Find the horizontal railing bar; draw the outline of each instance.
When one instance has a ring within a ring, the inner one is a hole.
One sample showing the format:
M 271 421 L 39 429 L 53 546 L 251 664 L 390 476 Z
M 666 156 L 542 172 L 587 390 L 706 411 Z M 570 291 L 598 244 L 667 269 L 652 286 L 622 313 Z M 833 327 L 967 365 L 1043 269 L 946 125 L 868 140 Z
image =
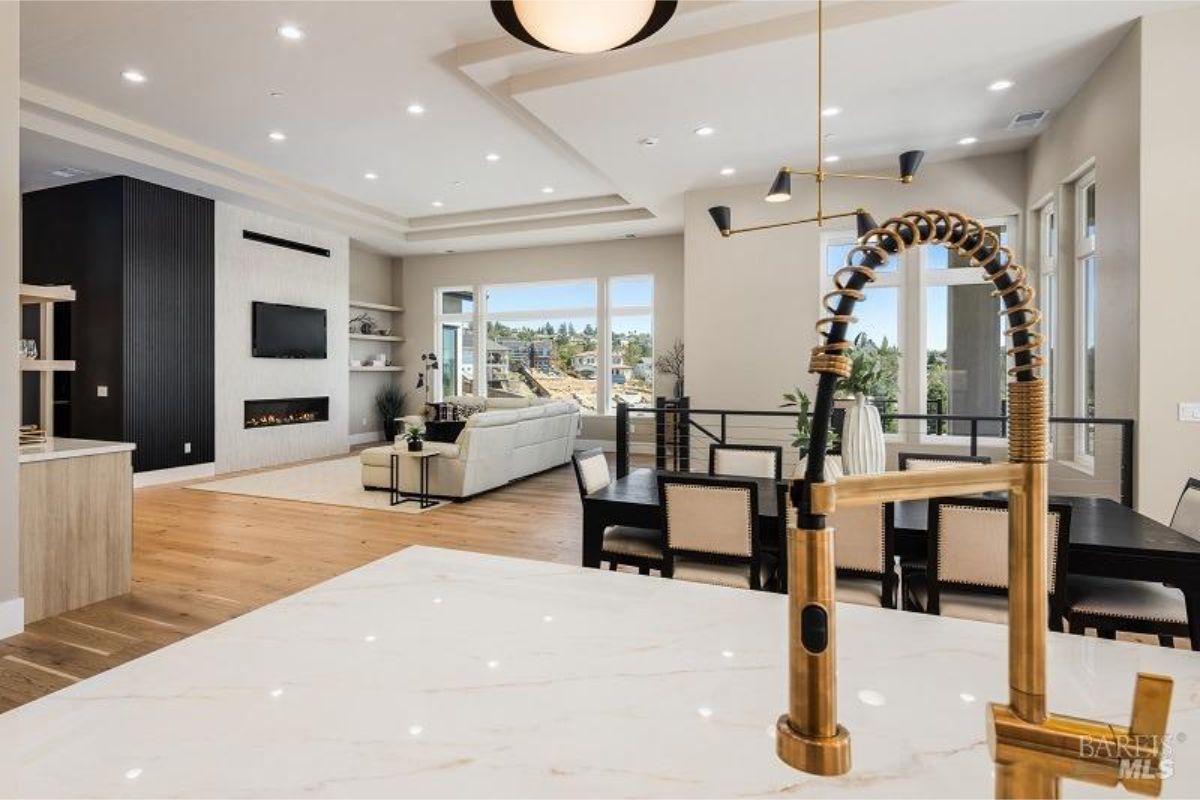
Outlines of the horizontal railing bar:
M 662 408 L 631 408 L 629 413 L 646 415 L 686 413 L 692 415 L 702 414 L 717 415 L 777 417 L 797 417 L 797 412 L 775 411 L 751 411 L 729 410 Z M 880 413 L 881 420 L 913 420 L 954 421 L 1005 422 L 1007 418 L 1002 416 L 963 415 L 959 414 L 926 414 Z M 1069 423 L 1081 424 L 1125 425 L 1135 421 L 1130 418 L 1106 418 L 1058 417 L 1048 417 L 1048 422 L 1063 424 Z

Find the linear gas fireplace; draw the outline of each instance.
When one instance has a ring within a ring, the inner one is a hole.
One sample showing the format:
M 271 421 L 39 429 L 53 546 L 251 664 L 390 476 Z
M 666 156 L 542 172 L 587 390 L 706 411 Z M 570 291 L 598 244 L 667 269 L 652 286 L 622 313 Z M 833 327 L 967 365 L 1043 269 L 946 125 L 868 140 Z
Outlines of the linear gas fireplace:
M 329 397 L 308 397 L 306 398 L 285 398 L 261 400 L 246 400 L 244 407 L 244 425 L 245 429 L 270 427 L 328 421 L 329 417 Z

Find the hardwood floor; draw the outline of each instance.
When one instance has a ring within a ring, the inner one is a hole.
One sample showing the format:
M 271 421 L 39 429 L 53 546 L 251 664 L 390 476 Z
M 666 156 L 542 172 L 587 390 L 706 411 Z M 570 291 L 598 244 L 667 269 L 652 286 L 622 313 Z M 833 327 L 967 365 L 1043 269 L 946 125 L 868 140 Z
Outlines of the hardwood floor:
M 413 544 L 420 544 L 576 564 L 580 557 L 581 506 L 572 468 L 568 465 L 469 500 L 420 515 L 402 514 L 189 490 L 182 484 L 136 490 L 134 506 L 133 592 L 29 625 L 23 634 L 0 641 L 0 713 Z

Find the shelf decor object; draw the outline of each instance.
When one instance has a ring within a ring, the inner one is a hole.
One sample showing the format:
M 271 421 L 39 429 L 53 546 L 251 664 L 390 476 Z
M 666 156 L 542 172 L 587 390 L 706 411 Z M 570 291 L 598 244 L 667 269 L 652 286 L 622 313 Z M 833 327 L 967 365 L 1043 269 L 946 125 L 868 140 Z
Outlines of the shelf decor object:
M 1047 709 L 1046 653 L 1048 618 L 1047 571 L 1047 399 L 1040 352 L 1043 336 L 1035 329 L 1041 319 L 1025 270 L 996 234 L 972 217 L 953 211 L 913 210 L 877 225 L 864 210 L 857 211 L 858 240 L 833 278 L 835 288 L 821 301 L 828 314 L 816 322 L 821 341 L 810 353 L 809 372 L 819 375 L 805 476 L 793 482 L 790 494 L 798 525 L 788 531 L 789 643 L 789 706 L 776 725 L 776 751 L 783 762 L 816 775 L 841 775 L 851 770 L 850 732 L 837 719 L 834 529 L 827 526 L 827 517 L 841 507 L 1005 490 L 1009 496 L 1009 703 L 988 705 L 986 725 L 989 750 L 995 764 L 996 797 L 1058 797 L 1063 777 L 1157 796 L 1173 683 L 1170 677 L 1145 673 L 1137 674 L 1130 725 L 1124 726 L 1052 714 Z M 825 469 L 835 391 L 852 370 L 848 333 L 856 303 L 865 299 L 864 288 L 876 279 L 876 269 L 907 249 L 932 244 L 943 245 L 968 258 L 994 284 L 1011 341 L 1008 398 L 1009 463 L 940 470 L 830 478 Z M 726 237 L 729 223 L 713 215 Z
M 74 360 L 54 360 L 54 309 L 56 303 L 73 302 L 76 298 L 75 290 L 70 286 L 42 286 L 22 283 L 19 287 L 19 302 L 20 306 L 35 305 L 40 308 L 38 346 L 26 350 L 30 354 L 37 354 L 41 357 L 21 357 L 19 361 L 21 372 L 40 372 L 38 422 L 36 427 L 43 440 L 53 433 L 53 375 L 57 372 L 74 372 L 77 365 Z M 24 428 L 21 430 L 21 444 L 27 444 Z
M 576 0 L 566 3 L 556 0 L 492 0 L 491 7 L 497 21 L 510 35 L 526 44 L 542 49 L 574 54 L 596 53 L 623 48 L 647 39 L 666 25 L 676 10 L 678 0 Z
M 815 222 L 820 227 L 828 220 L 863 215 L 863 209 L 830 213 L 824 211 L 823 192 L 824 183 L 830 179 L 880 180 L 911 184 L 925 153 L 920 150 L 907 151 L 899 155 L 899 174 L 894 176 L 832 172 L 824 168 L 824 108 L 823 0 L 817 0 L 817 66 L 816 145 L 817 155 L 814 168 L 806 170 L 796 169 L 786 165 L 780 168 L 765 198 L 768 203 L 789 202 L 792 198 L 791 175 L 810 176 L 816 184 L 816 208 L 814 216 L 788 221 L 736 229 L 732 227 L 732 215 L 729 206 L 716 206 L 709 208 L 709 214 L 723 237 L 754 231 Z M 861 236 L 862 226 L 860 218 L 859 232 Z
M 383 323 L 378 322 L 372 312 L 388 315 L 403 314 L 403 307 L 388 304 L 366 301 L 350 300 L 349 305 L 350 309 L 360 309 L 362 313 L 351 313 L 348 336 L 351 343 L 360 342 L 383 343 L 394 346 L 404 342 L 405 338 L 395 333 L 397 327 L 389 315 Z M 374 373 L 395 374 L 403 371 L 403 367 L 391 363 L 394 359 L 394 350 L 383 353 L 370 352 L 367 356 L 355 356 L 350 360 L 349 369 L 351 373 Z M 361 344 L 358 352 L 363 352 Z

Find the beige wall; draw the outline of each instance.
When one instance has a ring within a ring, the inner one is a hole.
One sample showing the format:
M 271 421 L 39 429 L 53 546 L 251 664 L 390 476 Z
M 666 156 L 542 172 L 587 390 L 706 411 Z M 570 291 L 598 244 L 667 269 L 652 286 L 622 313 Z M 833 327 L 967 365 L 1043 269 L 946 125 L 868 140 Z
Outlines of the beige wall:
M 658 352 L 683 336 L 683 239 L 677 235 L 644 239 L 622 240 L 498 251 L 409 257 L 403 260 L 402 295 L 406 300 L 404 322 L 407 340 L 403 348 L 403 362 L 410 367 L 404 378 L 404 386 L 410 393 L 410 410 L 416 410 L 422 401 L 414 390 L 421 354 L 434 348 L 434 292 L 438 287 L 593 277 L 603 278 L 626 274 L 652 274 L 655 279 L 655 347 Z M 611 439 L 614 435 L 613 418 L 584 418 L 583 439 Z M 657 385 L 659 393 L 670 393 L 670 378 L 662 378 Z
M 1139 508 L 1157 519 L 1168 521 L 1187 477 L 1200 477 L 1200 423 L 1178 421 L 1179 402 L 1200 402 L 1200 324 L 1196 319 L 1200 301 L 1200 268 L 1192 245 L 1200 201 L 1200 150 L 1196 147 L 1200 121 L 1200 87 L 1194 79 L 1195 44 L 1200 35 L 1200 9 L 1193 7 L 1147 16 L 1142 22 L 1141 127 L 1141 165 L 1140 272 L 1138 286 L 1141 302 L 1138 339 L 1140 364 L 1137 383 L 1139 418 Z
M 813 392 L 816 383 L 806 373 L 809 349 L 818 342 L 813 327 L 820 309 L 820 229 L 810 224 L 721 238 L 706 210 L 719 203 L 732 207 L 734 228 L 809 216 L 814 206 L 806 179 L 794 178 L 795 200 L 777 206 L 763 201 L 770 175 L 752 185 L 691 192 L 686 195 L 685 242 L 686 284 L 684 301 L 688 388 L 694 406 L 761 410 L 776 407 L 781 393 L 796 385 Z M 829 211 L 866 207 L 880 221 L 913 208 L 938 207 L 959 210 L 980 218 L 1021 214 L 1024 204 L 1025 163 L 1022 152 L 929 164 L 911 186 L 863 181 L 838 181 L 827 184 L 826 207 Z M 824 230 L 853 229 L 853 221 L 832 223 Z
M 14 343 L 18 338 L 17 290 L 20 254 L 19 129 L 19 5 L 15 2 L 0 2 L 0 341 L 6 344 L 0 348 L 0 431 L 4 431 L 4 438 L 14 437 L 19 421 L 19 374 Z M 18 469 L 15 440 L 9 438 L 9 444 L 0 448 L 0 638 L 20 630 L 23 618 L 18 602 L 12 602 L 20 596 L 18 561 Z
M 357 301 L 373 302 L 389 305 L 399 305 L 396 289 L 397 259 L 352 246 L 350 250 L 350 299 Z M 374 395 L 391 381 L 403 385 L 407 378 L 406 373 L 350 373 L 349 402 L 349 434 L 353 437 L 352 444 L 382 437 L 382 423 L 374 407 Z M 401 349 L 397 346 L 364 341 L 350 341 L 350 358 L 364 358 L 380 352 L 393 352 L 398 359 Z M 380 326 L 389 327 L 403 335 L 404 315 L 370 311 Z M 352 316 L 362 313 L 363 309 L 351 309 Z
M 1087 165 L 1095 166 L 1097 198 L 1097 355 L 1096 404 L 1098 416 L 1136 418 L 1138 414 L 1137 382 L 1138 358 L 1139 167 L 1140 31 L 1135 24 L 1065 107 L 1057 112 L 1029 151 L 1027 205 L 1030 210 L 1052 197 L 1056 201 L 1061 235 L 1057 257 L 1059 281 L 1058 332 L 1053 371 L 1056 414 L 1076 415 L 1075 359 L 1073 355 L 1075 338 L 1074 209 L 1072 182 Z M 1116 428 L 1102 427 L 1097 430 L 1095 476 L 1115 485 L 1119 478 L 1120 438 Z M 1074 459 L 1073 435 L 1080 431 L 1058 428 L 1057 455 L 1062 460 Z M 1032 264 L 1038 260 L 1036 221 L 1028 227 L 1027 239 Z

